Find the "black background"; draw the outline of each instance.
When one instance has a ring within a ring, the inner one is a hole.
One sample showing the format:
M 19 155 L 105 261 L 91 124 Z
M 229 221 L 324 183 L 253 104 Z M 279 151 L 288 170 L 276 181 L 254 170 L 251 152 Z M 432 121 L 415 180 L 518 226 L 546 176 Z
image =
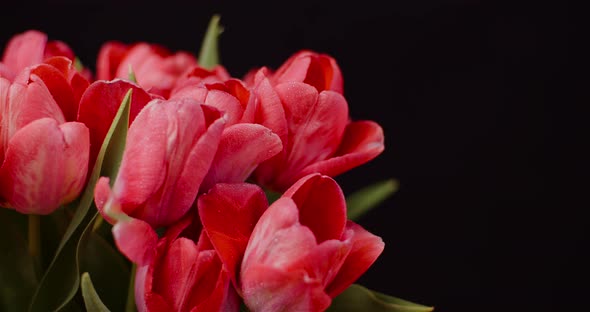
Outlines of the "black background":
M 581 311 L 588 306 L 588 219 L 582 216 L 588 204 L 579 201 L 586 188 L 588 156 L 578 148 L 589 143 L 584 127 L 589 115 L 577 110 L 580 105 L 588 105 L 587 50 L 581 50 L 583 41 L 589 40 L 580 30 L 575 9 L 564 4 L 489 4 L 473 1 L 402 1 L 391 4 L 360 0 L 353 3 L 294 1 L 274 4 L 215 2 L 108 3 L 88 5 L 14 5 L 0 9 L 0 47 L 14 34 L 33 28 L 46 32 L 50 38 L 66 41 L 86 65 L 92 68 L 99 48 L 105 40 L 146 41 L 196 53 L 211 14 L 219 13 L 225 29 L 220 42 L 222 62 L 233 76 L 240 77 L 249 69 L 265 65 L 275 69 L 294 52 L 305 48 L 332 55 L 341 66 L 352 119 L 372 119 L 384 126 L 387 150 L 378 158 L 337 178 L 347 194 L 369 183 L 395 177 L 400 183 L 399 192 L 358 221 L 367 229 L 383 238 L 387 246 L 383 254 L 359 282 L 369 288 L 436 307 L 436 311 Z

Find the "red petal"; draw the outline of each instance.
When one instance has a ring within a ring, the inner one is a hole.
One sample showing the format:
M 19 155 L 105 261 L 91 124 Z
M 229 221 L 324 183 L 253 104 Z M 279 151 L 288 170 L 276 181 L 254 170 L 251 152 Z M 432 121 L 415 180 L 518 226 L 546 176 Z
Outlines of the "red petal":
M 6 46 L 2 61 L 15 75 L 20 72 L 26 67 L 40 63 L 43 61 L 44 52 L 47 40 L 47 36 L 43 33 L 34 30 L 30 30 L 23 33 L 13 36 Z
M 298 207 L 300 223 L 308 227 L 313 231 L 318 243 L 331 239 L 340 239 L 344 231 L 346 223 L 346 204 L 344 196 L 338 184 L 332 178 L 318 174 L 311 174 L 301 179 L 285 192 L 283 196 L 292 198 Z
M 16 133 L 7 143 L 7 149 L 0 171 L 0 201 L 4 207 L 12 207 L 22 213 L 48 214 L 59 206 L 61 190 L 58 189 L 63 178 L 63 161 L 55 158 L 63 147 L 63 137 L 59 131 L 57 123 L 53 119 L 45 118 L 29 124 Z
M 282 150 L 282 145 L 279 137 L 268 129 L 258 124 L 248 124 L 244 123 L 231 126 L 225 129 L 221 138 L 214 160 L 201 188 L 207 190 L 216 183 L 236 183 L 245 181 L 259 164 L 277 154 Z
M 44 50 L 44 55 L 43 59 L 46 59 L 52 57 L 58 56 L 62 56 L 74 61 L 75 57 L 74 53 L 69 46 L 65 43 L 57 40 L 53 40 L 48 42 L 47 43 Z
M 351 231 L 351 240 L 352 248 L 347 258 L 334 279 L 325 290 L 333 298 L 339 294 L 358 279 L 376 260 L 382 252 L 384 248 L 384 243 L 381 238 L 372 234 L 353 222 L 348 220 L 347 227 L 347 232 Z
M 284 170 L 284 175 L 277 182 L 282 187 L 287 187 L 300 177 L 299 173 L 307 166 L 315 162 L 323 160 L 334 154 L 342 138 L 348 119 L 348 107 L 345 99 L 341 94 L 331 91 L 325 91 L 318 95 L 314 88 L 304 83 L 286 83 L 277 86 L 277 91 L 283 102 L 289 126 L 289 143 L 286 147 L 288 155 L 287 166 Z
M 265 194 L 257 185 L 243 183 L 241 184 L 217 184 L 206 194 L 200 196 L 198 203 L 199 213 L 203 226 L 215 248 L 225 267 L 229 272 L 234 285 L 238 285 L 237 280 L 240 264 L 253 229 L 258 220 L 268 205 Z
M 131 100 L 129 122 L 131 124 L 141 109 L 151 100 L 151 96 L 147 92 L 136 85 L 122 80 L 116 80 L 112 81 L 99 81 L 95 82 L 88 87 L 81 98 L 78 113 L 78 121 L 83 122 L 89 128 L 90 134 L 90 168 L 93 168 L 94 163 L 106 135 L 125 95 L 131 89 L 133 90 Z
M 156 232 L 146 222 L 136 219 L 130 218 L 127 220 L 118 222 L 113 226 L 112 230 L 116 245 L 121 252 L 123 254 L 129 259 L 140 266 L 149 264 L 155 253 L 158 239 Z
M 382 128 L 377 123 L 370 121 L 359 121 L 350 123 L 347 127 L 340 146 L 334 157 L 311 165 L 302 170 L 302 174 L 317 172 L 334 177 L 351 169 L 366 163 L 381 154 L 384 149 L 384 137 Z
M 8 99 L 8 103 L 4 109 L 3 124 L 2 128 L 4 144 L 7 144 L 9 138 L 13 136 L 18 130 L 35 120 L 48 117 L 55 120 L 60 124 L 66 122 L 60 109 L 42 80 L 37 76 L 33 75 L 29 84 L 25 85 L 18 83 L 13 83 L 9 90 Z
M 128 50 L 127 46 L 122 43 L 114 41 L 110 41 L 102 45 L 98 54 L 96 66 L 97 72 L 97 80 L 111 80 L 115 78 L 118 67 L 122 60 Z
M 65 145 L 64 140 L 64 135 L 55 120 L 48 118 L 44 118 L 33 121 L 21 129 L 10 139 L 3 164 L 0 170 L 0 197 L 19 212 L 27 214 L 50 214 L 63 203 L 64 182 L 65 178 L 68 158 L 64 156 Z
M 65 148 L 63 152 L 63 156 L 65 164 L 64 172 L 65 174 L 62 191 L 62 204 L 68 203 L 74 200 L 81 192 L 85 184 L 88 170 L 89 150 L 89 133 L 88 129 L 84 124 L 76 122 L 70 122 L 60 125 L 60 129 L 63 133 Z
M 56 102 L 60 107 L 64 115 L 65 120 L 70 121 L 76 120 L 78 108 L 78 104 L 75 100 L 74 94 L 69 82 L 61 71 L 51 65 L 41 64 L 31 70 L 31 74 L 39 76 L 43 81 Z
M 293 271 L 285 271 L 262 265 L 256 265 L 243 275 L 243 296 L 245 303 L 251 311 L 266 311 L 270 312 L 279 311 L 323 311 L 327 309 L 331 302 L 331 298 L 324 293 L 323 286 L 319 280 L 308 277 L 303 270 Z

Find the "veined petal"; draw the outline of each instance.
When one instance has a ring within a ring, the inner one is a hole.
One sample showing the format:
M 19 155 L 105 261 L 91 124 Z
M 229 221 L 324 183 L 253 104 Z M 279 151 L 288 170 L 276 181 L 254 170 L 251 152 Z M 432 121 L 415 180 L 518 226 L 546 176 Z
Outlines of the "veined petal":
M 0 200 L 9 206 L 24 214 L 49 214 L 59 207 L 63 200 L 62 196 L 63 192 L 67 158 L 63 156 L 65 151 L 64 135 L 55 120 L 50 118 L 42 118 L 32 122 L 15 133 L 8 143 L 4 161 L 0 170 Z
M 310 164 L 323 160 L 334 154 L 342 138 L 348 119 L 348 107 L 345 99 L 341 94 L 331 91 L 324 91 L 318 94 L 316 89 L 307 84 L 294 82 L 277 85 L 277 91 L 283 103 L 289 127 L 289 143 L 286 147 L 287 155 L 285 174 L 276 182 L 285 189 L 298 178 L 298 173 Z
M 84 124 L 76 122 L 69 122 L 59 126 L 64 136 L 65 149 L 63 153 L 65 173 L 62 190 L 62 204 L 68 203 L 74 200 L 81 192 L 85 184 L 88 170 L 89 152 L 89 133 L 88 129 Z
M 113 187 L 114 195 L 120 200 L 123 212 L 131 216 L 140 218 L 135 211 L 160 189 L 166 177 L 168 137 L 168 125 L 172 122 L 164 111 L 164 105 L 161 105 L 160 100 L 154 100 L 141 111 L 129 129 L 127 136 L 127 142 L 117 177 Z
M 256 264 L 242 274 L 243 288 L 243 296 L 245 303 L 249 309 L 255 312 L 262 311 L 266 312 L 283 311 L 323 311 L 328 308 L 331 302 L 331 298 L 325 294 L 321 281 L 307 276 L 304 270 L 286 271 L 263 265 Z
M 383 152 L 384 148 L 384 137 L 382 128 L 377 123 L 370 121 L 357 121 L 350 123 L 347 127 L 341 143 L 338 150 L 333 157 L 310 165 L 303 170 L 300 174 L 307 174 L 317 172 L 333 177 L 359 166 L 373 159 Z
M 245 181 L 259 164 L 279 153 L 282 149 L 282 144 L 279 137 L 266 127 L 256 124 L 241 123 L 228 127 L 223 132 L 215 158 L 207 175 L 204 180 L 201 188 L 205 191 L 216 183 L 236 183 Z

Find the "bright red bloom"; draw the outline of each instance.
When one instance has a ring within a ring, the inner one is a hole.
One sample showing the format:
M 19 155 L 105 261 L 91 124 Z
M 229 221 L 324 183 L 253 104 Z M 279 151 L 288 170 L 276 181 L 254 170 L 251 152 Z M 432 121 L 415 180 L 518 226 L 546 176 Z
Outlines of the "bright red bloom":
M 137 268 L 135 287 L 135 295 L 138 311 L 176 311 L 180 312 L 205 311 L 239 311 L 239 298 L 231 282 L 229 274 L 223 267 L 205 232 L 201 230 L 198 221 L 194 214 L 189 214 L 167 230 L 166 234 L 158 241 L 153 258 L 145 265 Z
M 272 80 L 274 84 L 279 84 L 285 82 L 303 82 L 316 88 L 319 92 L 327 90 L 343 93 L 343 80 L 341 71 L 335 59 L 325 54 L 321 54 L 310 51 L 301 51 L 291 56 L 272 76 Z
M 348 113 L 348 104 L 340 92 L 320 88 L 320 85 L 338 89 L 338 83 L 325 83 L 327 77 L 339 77 L 333 67 L 330 75 L 316 70 L 309 72 L 309 64 L 300 61 L 309 57 L 304 54 L 291 61 L 272 77 L 265 68 L 258 71 L 254 79 L 254 89 L 260 101 L 259 110 L 256 121 L 275 132 L 282 139 L 283 149 L 278 155 L 259 165 L 254 174 L 256 181 L 262 185 L 279 192 L 283 191 L 304 175 L 318 172 L 333 177 L 369 161 L 379 155 L 384 149 L 383 129 L 376 123 L 371 121 L 350 121 Z M 301 63 L 307 64 L 307 76 L 303 78 L 299 75 L 295 75 L 295 67 Z M 324 77 L 308 78 L 312 74 Z M 299 80 L 289 81 L 289 77 L 295 77 Z M 314 82 L 313 86 L 305 81 Z M 325 81 L 321 85 L 318 81 Z
M 218 111 L 190 99 L 172 100 L 166 101 L 157 99 L 152 101 L 141 110 L 129 128 L 127 142 L 117 177 L 111 190 L 108 177 L 99 178 L 95 191 L 95 202 L 100 212 L 111 222 L 117 224 L 113 229 L 117 245 L 122 252 L 133 261 L 142 265 L 148 257 L 144 253 L 154 251 L 145 249 L 154 245 L 157 238 L 152 228 L 172 225 L 186 214 L 196 198 L 201 183 L 208 171 L 217 149 L 225 121 Z M 134 242 L 137 238 L 144 243 Z
M 84 124 L 75 122 L 80 97 L 89 84 L 73 67 L 69 59 L 62 57 L 53 57 L 38 65 L 25 68 L 12 82 L 0 77 L 0 161 L 3 165 L 0 169 L 0 204 L 6 207 L 11 207 L 22 213 L 49 214 L 61 205 L 70 202 L 78 196 L 84 186 L 87 173 L 89 154 L 89 130 Z
M 254 123 L 258 102 L 253 92 L 237 79 L 228 79 L 222 82 L 205 83 L 203 79 L 191 76 L 172 92 L 171 99 L 190 98 L 216 108 L 225 113 L 226 119 L 226 127 L 221 138 L 218 150 L 210 170 L 202 184 L 201 190 L 206 191 L 217 182 L 230 183 L 244 182 L 260 163 L 272 157 L 281 151 L 282 145 L 280 138 L 269 129 L 263 126 Z M 212 77 L 206 76 L 205 79 Z
M 343 193 L 335 181 L 329 177 L 313 173 L 301 179 L 285 192 L 283 196 L 266 209 L 267 205 L 264 195 L 257 186 L 246 184 L 218 184 L 208 193 L 200 197 L 198 202 L 199 212 L 204 228 L 249 309 L 253 311 L 323 311 L 330 305 L 331 299 L 343 291 L 367 270 L 382 252 L 384 245 L 382 240 L 351 221 L 346 221 L 346 207 Z
M 174 53 L 159 45 L 142 42 L 130 45 L 126 45 L 120 42 L 112 41 L 104 44 L 100 49 L 97 61 L 97 79 L 110 80 L 117 78 L 128 79 L 130 68 L 134 73 L 139 85 L 151 93 L 157 94 L 167 98 L 175 85 L 178 79 L 188 72 L 191 68 L 197 65 L 196 58 L 189 53 L 181 51 Z
M 152 96 L 135 84 L 130 82 L 119 79 L 109 81 L 98 80 L 90 85 L 81 98 L 77 117 L 78 121 L 83 122 L 89 128 L 90 134 L 90 158 L 89 168 L 92 170 L 97 156 L 108 131 L 115 116 L 127 92 L 132 89 L 129 117 L 129 124 L 132 124 L 138 114 L 148 102 L 152 100 Z
M 51 57 L 56 56 L 64 56 L 73 62 L 75 57 L 73 52 L 68 45 L 63 42 L 54 40 L 48 42 L 47 35 L 41 32 L 34 30 L 30 30 L 16 35 L 10 39 L 4 51 L 2 60 L 0 63 L 0 76 L 12 81 L 16 75 L 27 67 L 38 64 Z

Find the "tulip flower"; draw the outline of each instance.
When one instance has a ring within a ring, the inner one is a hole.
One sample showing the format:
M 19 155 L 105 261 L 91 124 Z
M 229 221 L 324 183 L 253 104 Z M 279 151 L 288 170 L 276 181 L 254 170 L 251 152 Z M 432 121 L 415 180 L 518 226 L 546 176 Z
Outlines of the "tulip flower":
M 172 92 L 170 99 L 190 98 L 216 108 L 225 113 L 226 123 L 215 158 L 208 173 L 201 186 L 201 191 L 206 191 L 216 183 L 235 183 L 245 181 L 260 163 L 274 156 L 282 150 L 282 143 L 279 137 L 269 129 L 261 125 L 254 123 L 258 102 L 253 92 L 237 79 L 228 79 L 222 82 L 205 83 L 201 78 L 191 76 Z
M 141 42 L 130 45 L 126 45 L 116 41 L 112 41 L 104 44 L 100 49 L 97 61 L 97 78 L 104 80 L 111 80 L 115 78 L 128 78 L 130 69 L 134 72 L 138 84 L 151 93 L 160 95 L 167 98 L 170 92 L 175 85 L 177 80 L 197 64 L 195 57 L 188 53 L 181 51 L 176 53 L 172 53 L 162 46 Z
M 141 110 L 129 128 L 126 144 L 118 174 L 111 188 L 108 177 L 100 177 L 95 190 L 95 203 L 107 221 L 115 224 L 113 231 L 118 248 L 131 260 L 139 264 L 145 264 L 157 239 L 154 228 L 170 226 L 184 216 L 192 205 L 197 195 L 201 182 L 207 173 L 216 152 L 225 121 L 218 111 L 210 107 L 202 106 L 195 100 L 185 99 L 167 101 L 158 99 L 153 100 Z
M 320 92 L 326 90 L 334 91 L 343 94 L 343 80 L 340 68 L 334 58 L 330 57 L 329 55 L 316 53 L 312 51 L 303 50 L 291 56 L 272 76 L 272 80 L 274 84 L 279 84 L 285 82 L 303 82 L 316 88 Z
M 367 162 L 379 155 L 384 149 L 384 137 L 382 128 L 374 121 L 351 121 L 348 115 L 348 103 L 341 93 L 331 90 L 325 90 L 309 84 L 304 81 L 283 81 L 293 75 L 289 74 L 298 62 L 292 61 L 287 70 L 281 70 L 277 79 L 264 68 L 258 71 L 254 80 L 254 89 L 260 101 L 257 122 L 269 128 L 282 139 L 283 150 L 279 154 L 259 165 L 254 174 L 254 179 L 260 184 L 274 191 L 281 192 L 305 175 L 318 172 L 333 177 Z
M 256 186 L 247 184 L 217 184 L 206 194 L 199 197 L 198 206 L 202 224 L 221 260 L 229 272 L 233 283 L 251 311 L 323 311 L 329 307 L 332 299 L 343 291 L 364 273 L 374 262 L 383 251 L 384 245 L 382 240 L 351 221 L 346 221 L 346 208 L 344 196 L 338 184 L 330 177 L 318 174 L 311 174 L 300 179 L 285 192 L 283 196 L 268 207 L 262 190 Z
M 176 311 L 180 312 L 201 311 L 239 311 L 239 298 L 231 282 L 229 274 L 223 267 L 205 232 L 200 229 L 201 227 L 195 215 L 191 213 L 186 216 L 167 230 L 164 236 L 158 241 L 153 258 L 145 265 L 137 268 L 135 283 L 135 299 L 138 311 Z
M 87 81 L 75 71 L 69 59 L 61 57 L 49 58 L 45 63 L 26 68 L 16 76 L 14 82 L 0 77 L 0 114 L 1 118 L 0 139 L 0 205 L 14 209 L 22 213 L 33 214 L 49 214 L 61 205 L 71 202 L 79 195 L 85 183 L 87 173 L 89 153 L 89 130 L 83 123 L 75 122 L 75 115 L 80 97 L 88 85 Z
M 89 168 L 92 170 L 98 154 L 108 131 L 115 116 L 127 92 L 132 89 L 129 117 L 129 124 L 132 124 L 138 114 L 148 102 L 152 100 L 153 96 L 136 84 L 120 79 L 115 79 L 110 81 L 99 80 L 91 84 L 84 93 L 80 100 L 77 118 L 77 120 L 86 124 L 89 129 L 90 139 L 90 157 Z
M 46 59 L 55 56 L 64 56 L 73 62 L 75 57 L 73 52 L 68 45 L 61 41 L 54 40 L 48 41 L 46 34 L 35 30 L 28 30 L 28 31 L 18 34 L 11 38 L 6 47 L 0 65 L 0 76 L 12 81 L 16 75 L 27 67 L 41 63 Z

